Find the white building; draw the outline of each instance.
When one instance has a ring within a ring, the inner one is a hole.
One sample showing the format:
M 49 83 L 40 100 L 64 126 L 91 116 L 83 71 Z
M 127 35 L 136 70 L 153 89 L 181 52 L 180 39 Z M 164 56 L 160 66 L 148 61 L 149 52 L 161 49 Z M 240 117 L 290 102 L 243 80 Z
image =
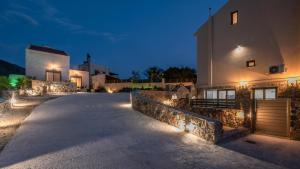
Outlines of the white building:
M 70 56 L 66 52 L 48 47 L 42 46 L 30 45 L 26 50 L 25 63 L 26 61 L 26 76 L 32 77 L 33 79 L 42 81 L 51 82 L 70 82 L 75 83 L 78 89 L 84 88 L 88 88 L 89 84 L 89 76 L 87 71 L 85 71 L 70 69 Z

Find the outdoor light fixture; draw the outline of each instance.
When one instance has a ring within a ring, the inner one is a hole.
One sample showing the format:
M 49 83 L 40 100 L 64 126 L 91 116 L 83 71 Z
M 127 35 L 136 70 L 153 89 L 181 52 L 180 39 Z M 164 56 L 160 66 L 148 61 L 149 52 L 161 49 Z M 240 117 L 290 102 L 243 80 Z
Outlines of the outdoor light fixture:
M 243 48 L 241 45 L 239 45 L 235 48 L 235 52 L 240 53 L 242 52 Z
M 170 100 L 165 100 L 164 99 L 163 104 L 171 106 L 172 105 L 172 101 Z
M 51 70 L 54 70 L 58 68 L 58 65 L 54 64 L 50 64 L 49 67 Z
M 178 127 L 180 131 L 184 131 L 185 129 L 185 121 L 181 120 L 179 120 L 178 125 Z
M 233 48 L 232 53 L 232 57 L 236 58 L 240 58 L 241 57 L 245 54 L 246 50 L 246 48 L 244 46 L 238 45 L 237 46 Z
M 247 83 L 248 85 L 247 81 L 240 81 L 240 87 L 244 87 L 242 88 L 247 87 Z
M 109 88 L 107 88 L 107 92 L 111 94 L 113 93 L 113 90 Z
M 298 81 L 297 77 L 289 77 L 287 78 L 288 86 L 293 86 L 297 85 L 297 79 Z
M 186 124 L 186 130 L 190 132 L 191 132 L 195 129 L 195 125 L 194 124 L 190 122 L 187 126 Z
M 173 94 L 171 98 L 173 100 L 179 99 L 178 98 L 176 94 L 175 94 Z
M 13 92 L 11 99 L 9 100 L 11 107 L 12 109 L 17 100 L 16 99 L 14 94 Z

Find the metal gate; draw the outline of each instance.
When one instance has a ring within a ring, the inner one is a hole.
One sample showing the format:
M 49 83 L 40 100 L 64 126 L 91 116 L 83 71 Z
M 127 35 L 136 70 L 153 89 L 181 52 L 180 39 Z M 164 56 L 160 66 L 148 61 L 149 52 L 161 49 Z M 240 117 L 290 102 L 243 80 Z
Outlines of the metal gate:
M 287 137 L 289 137 L 290 131 L 290 110 L 291 104 L 290 99 L 279 99 L 275 100 L 257 100 L 256 103 L 256 132 L 259 133 L 278 136 Z

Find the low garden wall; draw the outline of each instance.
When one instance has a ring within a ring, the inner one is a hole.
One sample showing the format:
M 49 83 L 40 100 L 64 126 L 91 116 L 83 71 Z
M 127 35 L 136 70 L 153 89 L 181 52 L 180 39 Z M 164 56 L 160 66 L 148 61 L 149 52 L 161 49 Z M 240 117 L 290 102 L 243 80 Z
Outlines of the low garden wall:
M 32 80 L 32 89 L 35 91 L 36 95 L 42 95 L 46 93 L 56 93 L 75 92 L 76 90 L 76 85 L 72 83 L 68 82 L 49 82 L 37 80 Z
M 220 121 L 221 121 L 224 126 L 235 128 L 241 127 L 245 125 L 245 115 L 244 111 L 240 109 L 212 108 L 191 107 L 188 99 L 179 99 L 173 100 L 171 99 L 172 95 L 176 92 L 160 91 L 140 91 L 140 95 L 151 99 L 166 105 L 173 107 L 177 109 L 185 110 L 191 112 L 213 119 Z
M 236 109 L 229 109 L 221 108 L 223 109 L 215 108 L 192 108 L 191 111 L 198 114 L 214 119 L 221 121 L 224 126 L 232 127 L 233 128 L 237 128 L 243 126 L 244 126 L 245 122 L 244 117 L 244 113 L 242 110 Z
M 132 94 L 132 108 L 144 114 L 154 118 L 158 120 L 169 124 L 178 128 L 196 135 L 210 143 L 217 144 L 222 138 L 223 130 L 221 121 L 211 119 L 207 117 L 201 116 L 190 112 L 179 110 L 175 108 L 169 106 L 153 100 L 147 97 L 143 96 L 140 93 L 136 92 Z
M 10 105 L 9 101 L 4 101 L 6 102 L 0 102 L 0 113 L 4 112 L 10 109 Z

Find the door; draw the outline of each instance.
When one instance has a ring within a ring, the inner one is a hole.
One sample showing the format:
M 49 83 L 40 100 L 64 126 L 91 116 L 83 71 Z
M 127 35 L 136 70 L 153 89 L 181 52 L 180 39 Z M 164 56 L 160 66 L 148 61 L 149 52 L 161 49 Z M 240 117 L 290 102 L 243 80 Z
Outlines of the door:
M 78 88 L 81 88 L 82 86 L 82 77 L 76 77 L 78 76 L 74 77 L 71 77 L 71 82 L 76 84 L 77 89 Z
M 259 133 L 270 135 L 280 136 L 285 137 L 289 137 L 290 131 L 290 99 L 277 99 L 275 100 L 257 100 L 256 103 L 256 132 Z

